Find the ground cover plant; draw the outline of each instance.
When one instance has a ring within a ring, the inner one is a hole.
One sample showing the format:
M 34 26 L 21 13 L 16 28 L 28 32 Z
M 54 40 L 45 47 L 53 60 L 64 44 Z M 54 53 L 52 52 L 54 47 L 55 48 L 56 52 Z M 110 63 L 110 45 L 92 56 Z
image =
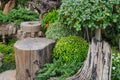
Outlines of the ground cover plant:
M 113 51 L 112 56 L 112 76 L 111 74 L 112 78 L 111 76 L 112 80 L 120 80 L 120 52 L 116 51 L 116 48 L 113 48 L 113 49 L 112 53 Z
M 28 10 L 24 8 L 20 8 L 16 9 L 12 9 L 9 13 L 9 14 L 6 15 L 2 13 L 4 12 L 0 11 L 0 15 L 1 19 L 0 17 L 0 22 L 7 22 L 8 23 L 13 22 L 18 25 L 22 24 L 21 23 L 21 22 L 28 21 L 34 21 L 38 20 L 38 15 L 39 17 L 38 13 Z
M 8 44 L 6 44 L 0 43 L 0 53 L 4 54 L 3 55 L 3 59 L 2 62 L 3 64 L 0 68 L 0 72 L 2 72 L 6 70 L 13 69 L 15 69 L 15 62 L 14 51 L 13 44 L 14 44 L 16 40 L 12 39 L 8 41 Z

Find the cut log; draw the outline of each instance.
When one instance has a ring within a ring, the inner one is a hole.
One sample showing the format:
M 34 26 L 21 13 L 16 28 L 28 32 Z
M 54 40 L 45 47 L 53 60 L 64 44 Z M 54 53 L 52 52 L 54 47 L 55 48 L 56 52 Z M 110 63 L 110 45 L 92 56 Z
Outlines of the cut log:
M 16 67 L 16 80 L 34 80 L 34 79 L 39 68 L 44 66 L 45 63 L 47 63 L 51 62 L 52 58 L 51 56 L 52 54 L 52 50 L 54 46 L 55 42 L 54 40 L 43 38 L 25 38 L 27 39 L 20 40 L 15 43 L 14 47 L 15 51 Z
M 70 77 L 65 79 L 66 80 L 111 80 L 111 70 L 112 60 L 111 62 L 112 58 L 111 60 L 112 55 L 111 54 L 112 52 L 110 46 L 107 42 L 98 42 L 95 38 L 94 40 L 93 38 L 92 43 L 89 48 L 88 54 L 83 66 L 82 67 L 76 74 Z

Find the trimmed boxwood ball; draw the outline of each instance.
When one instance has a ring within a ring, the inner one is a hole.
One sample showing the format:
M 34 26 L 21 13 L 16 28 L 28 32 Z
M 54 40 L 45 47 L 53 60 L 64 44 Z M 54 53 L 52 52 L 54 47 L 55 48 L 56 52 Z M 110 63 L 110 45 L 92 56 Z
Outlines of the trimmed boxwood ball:
M 85 59 L 87 55 L 88 49 L 88 44 L 83 38 L 76 36 L 71 36 L 67 37 L 64 37 L 59 40 L 58 41 L 56 44 L 54 49 L 53 52 L 54 53 L 53 56 L 56 60 L 62 60 L 60 61 L 65 62 L 74 61 L 72 60 L 83 62 Z

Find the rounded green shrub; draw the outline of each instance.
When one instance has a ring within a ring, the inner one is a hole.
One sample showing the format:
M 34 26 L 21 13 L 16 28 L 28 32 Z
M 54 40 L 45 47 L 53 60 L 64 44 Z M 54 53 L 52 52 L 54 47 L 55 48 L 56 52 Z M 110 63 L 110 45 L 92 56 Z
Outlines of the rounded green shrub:
M 53 22 L 55 23 L 50 24 L 50 25 L 47 30 L 46 33 L 45 33 L 47 38 L 56 39 L 60 39 L 62 37 L 70 36 L 75 35 L 73 36 L 77 35 L 77 33 L 74 29 L 70 29 L 70 28 L 63 25 L 59 22 L 57 21 Z
M 56 45 L 53 51 L 54 54 L 53 55 L 54 58 L 58 60 L 58 59 L 63 62 L 69 62 L 74 60 L 75 61 L 80 61 L 80 62 L 84 61 L 87 54 L 88 48 L 88 44 L 83 38 L 76 36 L 71 36 L 67 37 L 64 37 L 59 40 L 58 41 L 56 44 Z

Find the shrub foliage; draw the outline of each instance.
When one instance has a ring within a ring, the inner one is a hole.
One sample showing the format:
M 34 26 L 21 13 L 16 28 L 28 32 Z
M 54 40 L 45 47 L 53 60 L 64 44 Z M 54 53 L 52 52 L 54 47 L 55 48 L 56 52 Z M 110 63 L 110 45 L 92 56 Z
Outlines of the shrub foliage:
M 4 44 L 0 43 L 0 54 L 1 52 L 4 56 L 3 60 L 3 64 L 0 68 L 0 72 L 11 69 L 15 69 L 15 59 L 14 54 L 13 45 L 15 42 L 15 40 L 11 39 L 8 44 Z
M 96 28 L 100 27 L 104 29 L 107 27 L 111 26 L 114 23 L 118 23 L 116 24 L 120 25 L 120 20 L 119 22 L 120 17 L 118 16 L 120 16 L 120 12 L 119 7 L 120 1 L 118 0 L 63 0 L 63 2 L 60 8 L 59 13 L 60 18 L 59 18 L 63 24 L 67 25 L 67 26 L 76 28 L 76 30 L 80 30 L 82 26 L 83 27 L 87 27 L 85 26 L 92 28 L 92 29 L 96 29 Z M 117 27 L 119 27 L 118 25 Z
M 43 16 L 42 22 L 42 26 L 46 27 L 45 26 L 46 24 L 50 24 L 56 22 L 54 21 L 58 20 L 58 11 L 57 10 L 53 10 L 49 12 Z
M 83 38 L 75 36 L 71 36 L 69 37 L 64 37 L 59 40 L 58 41 L 53 51 L 54 54 L 53 55 L 55 59 L 58 59 L 62 61 L 63 62 L 68 62 L 72 60 L 76 60 L 77 62 L 77 60 L 81 62 L 85 60 L 86 54 L 87 54 L 88 44 Z
M 12 9 L 9 13 L 8 15 L 5 15 L 1 12 L 3 11 L 0 11 L 0 15 L 1 19 L 0 17 L 0 22 L 14 22 L 16 24 L 20 25 L 21 22 L 27 21 L 31 21 L 38 20 L 38 14 L 36 12 L 30 11 L 24 8 L 20 8 L 18 9 Z
M 120 52 L 117 52 L 115 47 L 115 50 L 113 47 L 112 60 L 112 73 L 111 80 L 120 80 Z
M 71 29 L 68 27 L 66 27 L 59 22 L 57 21 L 53 22 L 55 23 L 50 24 L 50 25 L 47 30 L 46 33 L 45 33 L 47 38 L 56 39 L 61 39 L 59 38 L 69 36 L 76 35 L 77 35 L 77 31 L 76 33 L 75 29 Z

